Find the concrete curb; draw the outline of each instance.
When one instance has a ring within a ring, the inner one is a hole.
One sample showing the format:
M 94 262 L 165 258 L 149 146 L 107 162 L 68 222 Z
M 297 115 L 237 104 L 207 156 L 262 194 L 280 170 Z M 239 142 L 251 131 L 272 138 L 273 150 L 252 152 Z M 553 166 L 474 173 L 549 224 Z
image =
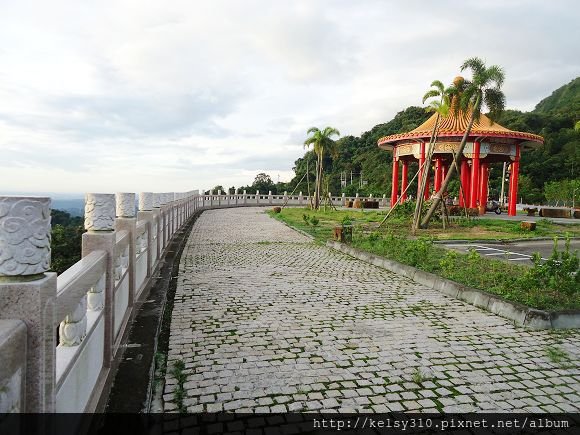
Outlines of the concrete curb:
M 563 329 L 580 328 L 580 310 L 552 311 L 544 311 L 531 308 L 525 305 L 503 299 L 499 296 L 488 293 L 482 290 L 472 288 L 419 269 L 357 249 L 342 243 L 334 241 L 327 241 L 326 246 L 344 253 L 358 259 L 407 277 L 422 285 L 440 292 L 446 295 L 460 300 L 491 312 L 495 314 L 513 321 L 516 325 L 536 329 Z

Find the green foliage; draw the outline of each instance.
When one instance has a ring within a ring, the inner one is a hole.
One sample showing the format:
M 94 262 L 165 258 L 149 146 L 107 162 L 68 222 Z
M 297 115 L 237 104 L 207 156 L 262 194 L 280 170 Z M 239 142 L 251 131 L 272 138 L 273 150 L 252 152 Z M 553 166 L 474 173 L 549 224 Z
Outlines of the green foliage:
M 534 112 L 540 113 L 555 114 L 564 113 L 562 114 L 570 113 L 576 115 L 576 118 L 580 117 L 580 77 L 573 80 L 569 83 L 556 90 L 548 97 L 539 102 L 536 106 Z
M 329 153 L 334 157 L 338 154 L 336 142 L 330 138 L 333 136 L 339 136 L 340 134 L 338 130 L 332 127 L 327 127 L 323 130 L 321 130 L 316 127 L 311 127 L 307 132 L 310 136 L 305 140 L 304 145 L 306 147 L 313 146 L 313 150 L 317 157 L 314 192 L 314 202 L 313 207 L 317 210 L 319 209 L 320 201 L 322 194 L 322 183 L 325 153 Z
M 556 346 L 546 347 L 546 354 L 550 360 L 551 361 L 557 364 L 558 364 L 569 359 L 569 355 L 563 350 L 560 348 Z
M 183 402 L 185 395 L 184 384 L 187 378 L 187 376 L 184 371 L 185 367 L 185 363 L 181 360 L 176 360 L 173 365 L 171 371 L 171 375 L 176 379 L 177 383 L 173 395 L 173 399 L 177 406 L 179 413 L 185 413 L 187 409 L 186 408 Z
M 315 227 L 318 226 L 319 222 L 320 222 L 318 218 L 316 216 L 312 216 L 310 219 L 310 221 L 311 225 Z
M 554 181 L 545 183 L 544 188 L 544 193 L 547 200 L 555 203 L 572 204 L 572 202 L 578 203 L 577 199 L 580 195 L 580 179 L 570 180 L 565 179 L 565 180 Z
M 406 201 L 399 204 L 394 208 L 389 217 L 389 218 L 405 220 L 410 222 L 413 218 L 414 213 L 416 205 L 416 201 Z
M 473 250 L 465 254 L 447 250 L 434 244 L 432 240 L 424 238 L 414 240 L 401 235 L 372 233 L 366 235 L 359 232 L 353 240 L 353 246 L 444 277 L 468 286 L 484 290 L 510 300 L 522 303 L 538 309 L 567 309 L 580 307 L 580 278 L 571 272 L 578 271 L 578 259 L 576 253 L 570 254 L 567 250 L 562 253 L 554 252 L 552 260 L 542 264 L 538 262 L 532 268 L 483 257 Z
M 545 200 L 543 189 L 546 182 L 562 180 L 577 180 L 580 166 L 580 132 L 574 130 L 574 126 L 580 118 L 580 110 L 578 102 L 580 98 L 580 77 L 558 89 L 549 97 L 541 101 L 533 112 L 522 112 L 515 110 L 495 111 L 496 122 L 510 129 L 543 135 L 546 144 L 532 151 L 522 153 L 520 169 L 519 196 L 529 203 L 538 203 Z M 424 109 L 415 105 L 400 112 L 390 121 L 377 125 L 359 137 L 345 136 L 336 141 L 336 155 L 326 154 L 322 160 L 326 179 L 329 183 L 329 190 L 334 193 L 344 193 L 348 196 L 354 196 L 357 192 L 363 197 L 371 193 L 375 196 L 390 195 L 392 168 L 391 153 L 378 148 L 377 141 L 380 137 L 397 133 L 408 132 L 422 123 L 430 116 Z M 316 174 L 316 154 L 311 150 L 295 161 L 294 170 L 296 175 L 292 181 L 285 186 L 285 190 L 308 191 L 306 178 L 297 185 L 305 173 L 308 161 L 310 188 L 312 193 Z M 490 183 L 491 198 L 498 199 L 501 183 L 502 163 L 491 164 Z M 459 183 L 456 178 L 449 183 L 448 191 L 451 197 L 458 197 Z M 347 184 L 346 188 L 341 186 L 341 172 L 346 172 Z M 488 102 L 496 102 L 498 95 L 488 92 Z M 359 189 L 360 173 L 368 184 Z M 414 195 L 416 191 L 416 181 L 409 187 L 409 193 Z M 408 173 L 413 174 L 417 169 L 417 165 L 412 163 Z M 350 184 L 350 175 L 353 171 L 353 184 Z
M 52 210 L 51 215 L 52 236 L 51 243 L 51 269 L 58 274 L 60 274 L 80 260 L 81 256 L 82 234 L 84 231 L 82 217 L 73 217 L 67 212 L 59 210 Z
M 570 237 L 565 240 L 565 249 L 562 251 L 558 251 L 558 239 L 555 237 L 553 251 L 550 257 L 547 261 L 543 262 L 539 253 L 534 253 L 532 260 L 534 265 L 525 275 L 521 280 L 524 284 L 529 286 L 531 290 L 541 293 L 548 289 L 553 289 L 566 294 L 572 297 L 580 298 L 580 283 L 579 260 L 577 251 L 570 252 Z
M 352 225 L 352 218 L 348 215 L 347 215 L 343 217 L 341 221 L 341 225 L 344 227 L 344 226 L 348 226 Z

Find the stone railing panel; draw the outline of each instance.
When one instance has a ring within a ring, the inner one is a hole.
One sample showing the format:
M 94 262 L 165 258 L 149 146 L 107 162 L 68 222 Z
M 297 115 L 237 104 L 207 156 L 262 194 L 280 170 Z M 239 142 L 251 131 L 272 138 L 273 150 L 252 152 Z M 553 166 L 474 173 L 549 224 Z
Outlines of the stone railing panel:
M 0 414 L 19 412 L 23 412 L 26 410 L 25 401 L 25 381 L 27 350 L 27 329 L 25 323 L 19 320 L 0 320 L 0 355 L 1 359 L 0 370 Z

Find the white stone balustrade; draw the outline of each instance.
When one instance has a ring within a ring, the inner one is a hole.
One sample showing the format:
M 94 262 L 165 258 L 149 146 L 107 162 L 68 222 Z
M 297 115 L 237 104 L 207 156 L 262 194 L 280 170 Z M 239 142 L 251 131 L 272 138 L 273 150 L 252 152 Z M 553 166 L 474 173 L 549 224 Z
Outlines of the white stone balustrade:
M 0 197 L 0 319 L 21 319 L 26 326 L 27 355 L 23 374 L 4 379 L 0 370 L 0 385 L 26 380 L 23 390 L 22 410 L 29 412 L 76 412 L 93 411 L 103 384 L 97 380 L 112 376 L 113 360 L 119 356 L 122 338 L 137 304 L 147 296 L 146 291 L 175 233 L 186 224 L 193 215 L 209 208 L 240 206 L 306 205 L 310 199 L 302 194 L 262 195 L 236 190 L 233 194 L 209 191 L 207 196 L 198 191 L 165 193 L 143 192 L 139 194 L 139 211 L 135 214 L 136 197 L 134 193 L 103 194 L 89 192 L 85 198 L 85 232 L 82 243 L 82 259 L 59 277 L 48 271 L 50 266 L 50 198 Z M 348 199 L 344 194 L 339 199 L 329 195 L 332 202 L 344 204 Z M 58 349 L 54 332 L 55 325 L 59 325 L 59 343 Z M 0 322 L 0 337 L 4 323 L 14 330 L 14 325 Z M 0 354 L 0 365 L 6 356 Z

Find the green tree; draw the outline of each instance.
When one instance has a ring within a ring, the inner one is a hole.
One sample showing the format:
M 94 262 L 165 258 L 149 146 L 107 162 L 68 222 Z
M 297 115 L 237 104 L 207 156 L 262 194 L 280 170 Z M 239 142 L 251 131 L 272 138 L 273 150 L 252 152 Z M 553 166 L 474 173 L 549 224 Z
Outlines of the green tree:
M 84 231 L 81 217 L 72 217 L 68 212 L 56 209 L 51 211 L 51 225 L 52 229 L 51 246 L 51 269 L 58 274 L 60 274 L 80 260 L 81 256 L 82 234 Z
M 273 189 L 274 184 L 271 178 L 268 174 L 264 173 L 257 174 L 251 187 L 256 190 L 260 191 L 262 193 L 267 193 Z
M 505 77 L 503 69 L 495 64 L 488 68 L 481 59 L 475 57 L 466 60 L 461 67 L 461 72 L 469 68 L 472 73 L 472 80 L 456 81 L 454 93 L 455 104 L 452 103 L 452 110 L 470 113 L 469 121 L 453 163 L 450 167 L 439 191 L 435 193 L 432 203 L 421 224 L 421 228 L 426 228 L 430 220 L 440 204 L 442 197 L 442 192 L 446 191 L 448 185 L 455 172 L 459 157 L 461 157 L 474 122 L 479 120 L 483 107 L 486 106 L 489 110 L 489 117 L 493 122 L 505 107 L 505 96 L 501 90 Z
M 580 179 L 572 179 L 574 180 L 564 179 L 566 180 L 553 181 L 545 183 L 544 188 L 544 192 L 545 196 L 548 201 L 556 203 L 557 206 L 560 201 L 565 205 L 570 204 L 575 207 L 576 203 L 576 199 L 580 194 Z
M 320 198 L 322 182 L 323 168 L 323 158 L 326 151 L 336 156 L 336 142 L 330 138 L 333 136 L 339 136 L 340 134 L 338 130 L 332 127 L 327 127 L 323 130 L 321 130 L 316 127 L 311 127 L 307 132 L 307 134 L 313 134 L 305 140 L 304 145 L 306 147 L 312 146 L 317 158 L 315 184 L 314 201 L 313 208 L 318 210 L 320 206 Z
M 448 115 L 450 104 L 450 96 L 453 90 L 445 87 L 441 81 L 436 80 L 431 83 L 432 89 L 428 91 L 423 97 L 423 103 L 432 98 L 438 98 L 431 101 L 427 108 L 427 111 L 436 112 L 436 119 L 431 134 L 427 150 L 427 155 L 423 167 L 419 169 L 421 172 L 421 182 L 416 203 L 412 227 L 413 233 L 418 229 L 424 200 L 424 195 L 429 175 L 429 171 L 434 151 L 434 146 L 436 141 L 437 131 L 441 117 L 444 117 Z

